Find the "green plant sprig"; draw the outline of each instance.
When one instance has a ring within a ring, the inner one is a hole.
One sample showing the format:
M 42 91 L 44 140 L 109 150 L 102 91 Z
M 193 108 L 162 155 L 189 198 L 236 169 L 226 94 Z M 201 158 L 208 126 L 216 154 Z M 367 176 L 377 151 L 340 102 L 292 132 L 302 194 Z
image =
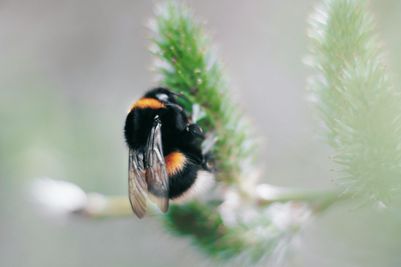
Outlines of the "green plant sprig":
M 315 12 L 310 21 L 309 35 L 311 42 L 311 50 L 310 64 L 314 69 L 316 74 L 311 80 L 310 88 L 316 100 L 316 103 L 326 127 L 327 139 L 335 152 L 334 160 L 337 164 L 341 183 L 344 190 L 366 200 L 384 203 L 388 203 L 394 194 L 400 191 L 401 181 L 401 92 L 391 85 L 374 30 L 373 18 L 367 9 L 365 0 L 325 0 L 321 6 Z
M 218 175 L 218 180 L 229 184 L 237 182 L 239 178 L 243 176 L 243 171 L 242 165 L 250 164 L 252 156 L 252 145 L 246 121 L 240 115 L 240 108 L 232 102 L 227 91 L 227 84 L 221 69 L 221 65 L 211 52 L 208 37 L 203 31 L 200 23 L 195 20 L 189 9 L 172 1 L 162 7 L 154 22 L 152 43 L 151 50 L 157 59 L 156 70 L 161 76 L 161 84 L 177 92 L 184 94 L 190 101 L 185 106 L 188 113 L 192 113 L 192 104 L 198 104 L 206 115 L 199 122 L 206 132 L 214 132 L 217 139 L 212 151 L 215 158 Z

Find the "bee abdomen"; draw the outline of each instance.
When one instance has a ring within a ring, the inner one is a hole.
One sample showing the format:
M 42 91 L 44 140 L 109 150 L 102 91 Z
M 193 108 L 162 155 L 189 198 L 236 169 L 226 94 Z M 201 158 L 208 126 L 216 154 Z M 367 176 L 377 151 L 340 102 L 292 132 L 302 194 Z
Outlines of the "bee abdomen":
M 198 165 L 193 164 L 191 160 L 183 153 L 177 150 L 170 153 L 165 156 L 166 168 L 169 178 L 169 198 L 173 198 L 179 196 L 189 189 L 194 182 L 196 178 L 196 173 L 199 168 Z
M 187 161 L 183 169 L 171 176 L 169 176 L 169 198 L 172 199 L 179 197 L 189 190 L 196 180 L 198 172 L 201 169 L 199 165 L 194 164 L 189 161 Z
M 179 172 L 183 170 L 187 162 L 188 161 L 186 157 L 183 153 L 176 151 L 174 151 L 165 156 L 165 159 L 167 172 L 169 176 L 173 176 Z

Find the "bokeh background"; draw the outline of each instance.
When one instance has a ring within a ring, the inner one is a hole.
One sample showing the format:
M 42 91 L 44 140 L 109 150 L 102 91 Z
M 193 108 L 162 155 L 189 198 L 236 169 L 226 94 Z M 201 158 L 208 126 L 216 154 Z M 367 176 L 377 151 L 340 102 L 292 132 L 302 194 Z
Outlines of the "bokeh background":
M 153 13 L 154 5 L 160 1 L 52 0 L 2 0 L 0 7 L 0 266 L 215 266 L 191 245 L 189 241 L 171 236 L 153 219 L 138 220 L 134 218 L 92 221 L 81 219 L 66 220 L 50 218 L 39 212 L 30 195 L 30 186 L 36 178 L 45 176 L 77 183 L 86 190 L 112 194 L 127 194 L 127 150 L 123 141 L 122 130 L 127 108 L 148 89 L 157 84 L 150 69 L 152 58 L 147 49 L 150 34 L 145 25 Z M 317 1 L 304 0 L 292 1 L 258 0 L 248 1 L 212 0 L 196 1 L 187 1 L 197 15 L 204 20 L 217 45 L 217 51 L 225 64 L 234 97 L 255 125 L 255 131 L 262 141 L 260 161 L 263 166 L 263 180 L 276 185 L 313 188 L 330 188 L 336 186 L 329 157 L 332 153 L 319 136 L 320 125 L 307 99 L 306 82 L 309 72 L 302 62 L 307 52 L 307 19 Z M 397 213 L 377 212 L 358 207 L 338 206 L 309 223 L 295 244 L 287 262 L 287 266 L 401 266 L 401 218 Z M 398 27 L 401 23 L 401 2 L 396 0 L 372 1 L 371 8 L 377 20 L 377 29 L 386 49 L 389 68 L 393 70 L 395 80 L 400 82 L 401 64 L 401 37 Z

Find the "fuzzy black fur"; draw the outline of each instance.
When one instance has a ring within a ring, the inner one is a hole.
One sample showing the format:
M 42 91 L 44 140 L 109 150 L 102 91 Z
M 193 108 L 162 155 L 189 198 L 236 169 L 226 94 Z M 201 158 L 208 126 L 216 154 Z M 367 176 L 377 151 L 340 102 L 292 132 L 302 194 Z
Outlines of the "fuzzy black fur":
M 146 93 L 143 97 L 156 99 L 160 101 L 157 97 L 158 94 L 166 94 L 169 99 L 161 101 L 166 107 L 159 109 L 145 108 L 143 109 L 135 108 L 131 110 L 126 119 L 124 131 L 126 141 L 129 148 L 144 152 L 146 143 L 152 127 L 155 116 L 158 115 L 162 124 L 161 133 L 162 131 L 162 138 L 163 152 L 164 156 L 176 151 L 184 154 L 186 158 L 186 164 L 184 169 L 169 178 L 169 198 L 173 199 L 179 197 L 193 185 L 197 177 L 198 171 L 204 169 L 204 157 L 201 150 L 201 144 L 204 138 L 202 131 L 198 125 L 189 123 L 189 120 L 182 107 L 177 104 L 176 95 L 167 89 L 163 88 L 156 88 Z

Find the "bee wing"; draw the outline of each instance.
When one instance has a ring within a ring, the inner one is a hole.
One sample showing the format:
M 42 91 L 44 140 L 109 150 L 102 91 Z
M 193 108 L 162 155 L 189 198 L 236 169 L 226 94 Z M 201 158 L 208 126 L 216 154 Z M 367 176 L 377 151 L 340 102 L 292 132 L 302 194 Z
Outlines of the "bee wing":
M 138 218 L 142 218 L 145 214 L 147 207 L 146 197 L 147 195 L 147 186 L 145 174 L 146 174 L 144 166 L 144 157 L 143 153 L 133 149 L 129 149 L 129 170 L 128 174 L 129 194 L 129 198 L 133 212 L 135 213 Z
M 162 142 L 161 135 L 161 128 L 162 124 L 158 116 L 156 116 L 147 143 L 147 147 L 145 156 L 146 168 L 146 179 L 149 193 L 150 191 L 154 197 L 152 201 L 156 203 L 162 212 L 167 212 L 169 204 L 169 199 L 168 195 L 169 191 L 168 176 L 165 162 L 163 154 Z

